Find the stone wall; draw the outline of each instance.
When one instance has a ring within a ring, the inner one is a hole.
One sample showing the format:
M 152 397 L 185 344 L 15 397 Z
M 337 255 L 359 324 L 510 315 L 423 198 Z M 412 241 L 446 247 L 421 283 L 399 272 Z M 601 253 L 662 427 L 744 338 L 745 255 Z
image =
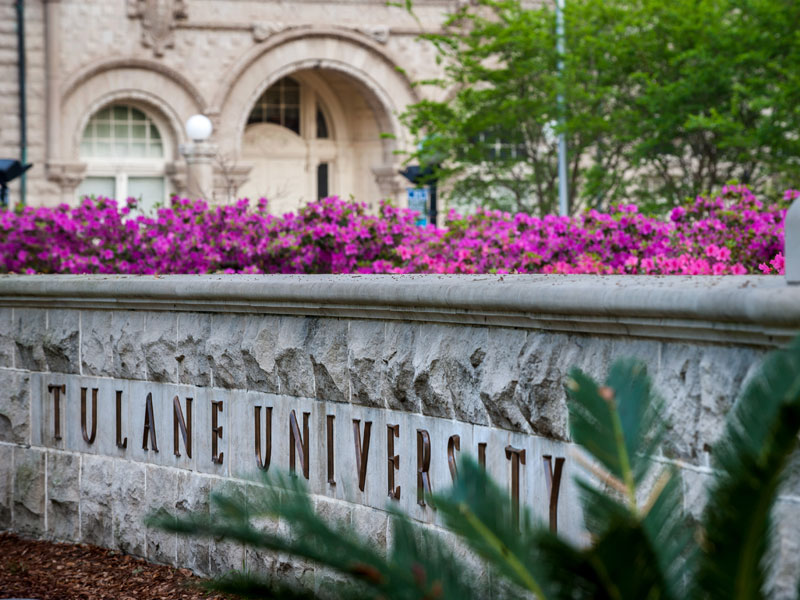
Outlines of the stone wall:
M 320 512 L 350 521 L 359 532 L 385 544 L 390 535 L 387 512 L 387 425 L 400 424 L 398 485 L 403 489 L 398 505 L 428 527 L 439 528 L 436 513 L 416 503 L 416 430 L 424 429 L 432 439 L 430 475 L 434 489 L 448 486 L 447 445 L 451 435 L 460 435 L 461 450 L 474 452 L 485 442 L 487 469 L 505 486 L 512 475 L 505 446 L 527 450 L 529 458 L 520 471 L 521 500 L 542 518 L 549 508 L 541 456 L 565 457 L 565 478 L 557 501 L 560 529 L 576 540 L 582 537 L 563 386 L 567 371 L 575 366 L 601 379 L 615 358 L 633 356 L 645 362 L 672 420 L 659 460 L 679 465 L 688 513 L 699 516 L 710 475 L 710 452 L 737 393 L 768 351 L 800 332 L 800 290 L 772 277 L 693 278 L 557 276 L 451 277 L 429 276 L 199 276 L 183 277 L 3 276 L 0 283 L 0 528 L 53 539 L 94 543 L 210 574 L 241 566 L 262 567 L 321 586 L 326 579 L 310 566 L 212 541 L 181 545 L 176 537 L 143 528 L 143 515 L 162 506 L 173 511 L 208 510 L 206 492 L 223 484 L 253 493 L 253 407 L 273 408 L 272 467 L 288 467 L 289 415 L 309 413 L 309 484 Z M 779 541 L 778 596 L 787 598 L 800 564 L 800 531 L 787 525 L 800 519 L 800 468 L 796 462 L 777 505 Z M 194 399 L 193 456 L 179 438 L 180 458 L 173 453 L 173 400 L 177 395 L 185 411 L 187 397 Z M 90 445 L 81 432 L 80 389 L 99 391 L 97 437 Z M 363 443 L 366 422 L 373 424 L 363 491 L 359 489 L 352 422 L 357 418 Z M 335 486 L 328 485 L 326 416 L 334 415 Z M 142 445 L 147 396 L 151 398 L 160 452 L 154 454 L 152 438 Z M 115 444 L 114 393 L 121 392 L 126 449 Z M 60 440 L 56 439 L 53 386 L 66 386 L 60 409 Z M 212 403 L 223 401 L 216 417 L 223 430 L 213 449 Z M 226 454 L 222 464 L 213 462 L 214 450 Z

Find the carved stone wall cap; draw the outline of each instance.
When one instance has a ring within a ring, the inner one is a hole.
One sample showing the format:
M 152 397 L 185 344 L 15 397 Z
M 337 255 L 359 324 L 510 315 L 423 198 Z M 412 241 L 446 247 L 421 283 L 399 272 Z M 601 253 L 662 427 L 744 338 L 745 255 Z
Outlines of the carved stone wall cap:
M 36 276 L 0 275 L 0 306 L 40 306 L 58 308 L 224 312 L 366 318 L 500 326 L 601 335 L 613 335 L 769 346 L 782 345 L 800 332 L 800 286 L 787 285 L 782 276 L 711 276 L 475 275 L 170 275 L 156 279 L 147 276 L 101 275 L 60 275 Z

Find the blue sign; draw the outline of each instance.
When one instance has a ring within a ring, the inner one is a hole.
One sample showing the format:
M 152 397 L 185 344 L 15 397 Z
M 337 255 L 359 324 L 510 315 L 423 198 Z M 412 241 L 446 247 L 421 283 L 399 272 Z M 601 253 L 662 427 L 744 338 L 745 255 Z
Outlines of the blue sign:
M 430 196 L 428 187 L 420 187 L 418 188 L 408 188 L 408 205 L 410 210 L 417 211 L 419 215 L 416 221 L 416 225 L 423 226 L 427 225 L 427 218 L 429 198 Z

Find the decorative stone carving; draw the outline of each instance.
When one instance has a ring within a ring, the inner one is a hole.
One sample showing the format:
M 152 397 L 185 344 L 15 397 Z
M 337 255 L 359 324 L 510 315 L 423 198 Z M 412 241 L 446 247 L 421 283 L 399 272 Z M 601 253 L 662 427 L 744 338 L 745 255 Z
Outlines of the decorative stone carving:
M 146 47 L 153 49 L 155 56 L 163 56 L 165 48 L 170 48 L 174 46 L 174 29 L 176 20 L 188 18 L 186 0 L 128 0 L 128 17 L 133 18 L 138 18 L 142 20 L 142 44 Z
M 46 164 L 46 172 L 48 180 L 55 182 L 61 187 L 62 191 L 69 192 L 74 191 L 84 178 L 87 166 L 86 163 L 79 162 L 51 161 Z
M 384 44 L 388 43 L 390 35 L 390 28 L 385 25 L 374 25 L 370 26 L 366 26 L 358 28 L 355 30 L 369 37 L 380 44 Z
M 399 168 L 391 165 L 387 166 L 376 166 L 371 169 L 383 197 L 394 197 L 400 194 L 403 190 L 403 185 L 398 173 Z
M 185 162 L 166 163 L 165 170 L 166 174 L 170 181 L 173 189 L 177 195 L 184 196 L 187 190 L 187 170 Z
M 254 23 L 251 27 L 251 31 L 255 42 L 259 43 L 264 41 L 273 35 L 288 30 L 297 29 L 301 26 L 295 25 L 291 25 L 281 22 L 273 22 L 269 23 Z

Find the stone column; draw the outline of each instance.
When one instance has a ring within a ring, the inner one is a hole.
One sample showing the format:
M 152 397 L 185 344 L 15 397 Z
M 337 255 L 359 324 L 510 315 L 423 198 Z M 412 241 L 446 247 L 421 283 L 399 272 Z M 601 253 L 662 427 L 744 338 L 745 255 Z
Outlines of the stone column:
M 784 232 L 785 238 L 785 249 L 784 253 L 785 261 L 785 276 L 788 283 L 793 284 L 800 284 L 800 198 L 795 198 L 786 215 Z
M 214 188 L 214 164 L 218 154 L 218 149 L 216 144 L 205 142 L 194 142 L 180 145 L 180 153 L 185 158 L 187 167 L 186 178 L 187 196 L 192 199 L 201 198 L 210 202 L 213 198 Z

